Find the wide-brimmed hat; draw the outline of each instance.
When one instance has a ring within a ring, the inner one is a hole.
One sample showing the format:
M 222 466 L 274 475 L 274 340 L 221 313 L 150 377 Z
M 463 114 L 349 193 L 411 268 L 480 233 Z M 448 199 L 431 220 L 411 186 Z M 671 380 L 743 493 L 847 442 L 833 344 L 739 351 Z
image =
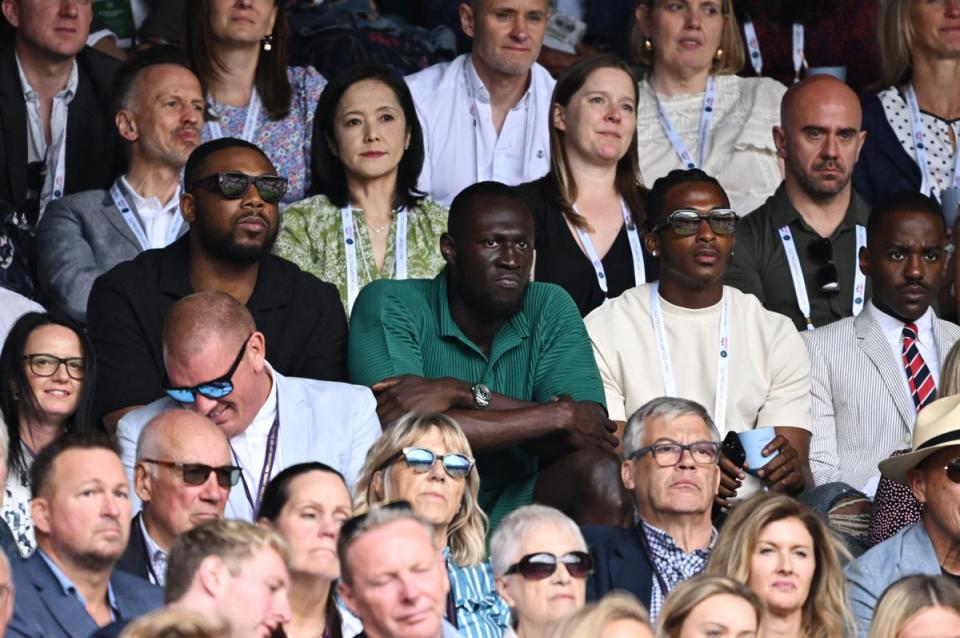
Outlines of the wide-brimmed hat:
M 945 447 L 960 446 L 960 395 L 953 395 L 936 400 L 925 407 L 919 412 L 914 429 L 912 451 L 905 454 L 888 458 L 880 462 L 878 466 L 882 476 L 906 485 L 906 472 L 914 468 L 927 457 Z

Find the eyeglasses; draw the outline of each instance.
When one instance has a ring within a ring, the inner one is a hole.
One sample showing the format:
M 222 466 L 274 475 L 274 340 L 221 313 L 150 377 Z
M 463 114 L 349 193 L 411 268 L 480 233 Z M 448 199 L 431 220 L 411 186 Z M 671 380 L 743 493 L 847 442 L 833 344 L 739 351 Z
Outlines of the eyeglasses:
M 427 473 L 433 466 L 438 457 L 446 473 L 452 478 L 460 479 L 468 475 L 474 464 L 474 460 L 464 454 L 456 453 L 450 453 L 443 455 L 438 455 L 429 449 L 417 447 L 404 447 L 402 451 L 393 456 L 385 465 L 389 465 L 401 458 L 403 458 L 408 468 L 417 473 Z
M 230 394 L 234 389 L 232 378 L 238 367 L 246 350 L 249 340 L 253 333 L 251 333 L 244 341 L 235 359 L 227 373 L 216 379 L 193 386 L 187 387 L 165 387 L 164 392 L 177 402 L 186 404 L 195 403 L 197 394 L 213 400 L 218 400 Z
M 718 208 L 712 210 L 706 215 L 701 215 L 696 209 L 678 209 L 669 214 L 664 221 L 657 224 L 653 227 L 652 232 L 658 232 L 668 227 L 672 227 L 676 235 L 687 236 L 697 233 L 702 222 L 706 221 L 714 233 L 722 235 L 734 234 L 740 216 L 733 209 Z
M 76 380 L 83 380 L 85 375 L 85 358 L 68 358 L 64 359 L 48 354 L 37 353 L 23 356 L 23 360 L 27 361 L 32 372 L 36 375 L 42 377 L 50 377 L 55 375 L 61 364 L 64 366 L 68 376 Z
M 519 573 L 525 580 L 542 580 L 552 576 L 556 571 L 558 566 L 561 562 L 566 568 L 571 577 L 581 579 L 587 577 L 592 570 L 592 559 L 588 553 L 580 551 L 573 551 L 558 557 L 551 553 L 543 552 L 526 555 L 507 569 L 505 575 Z
M 278 203 L 286 193 L 288 185 L 287 178 L 269 175 L 253 176 L 240 172 L 219 172 L 207 177 L 196 180 L 191 187 L 191 192 L 195 186 L 218 191 L 225 199 L 239 199 L 245 195 L 252 181 L 263 200 L 268 203 Z
M 142 462 L 154 464 L 164 467 L 169 467 L 180 471 L 184 484 L 198 486 L 205 483 L 211 472 L 215 473 L 218 485 L 223 488 L 228 488 L 237 484 L 240 478 L 241 468 L 237 466 L 212 466 L 196 463 L 188 463 L 184 464 L 153 459 L 141 459 Z
M 660 467 L 671 467 L 680 462 L 684 451 L 689 451 L 695 463 L 702 465 L 718 464 L 720 444 L 714 441 L 697 441 L 686 445 L 671 441 L 669 442 L 659 443 L 636 450 L 628 455 L 629 460 L 634 460 L 648 453 L 652 453 L 655 461 Z
M 812 262 L 819 266 L 815 276 L 817 285 L 822 292 L 831 293 L 839 292 L 838 270 L 833 259 L 833 254 L 832 245 L 829 239 L 821 238 L 811 242 L 808 246 L 808 256 Z

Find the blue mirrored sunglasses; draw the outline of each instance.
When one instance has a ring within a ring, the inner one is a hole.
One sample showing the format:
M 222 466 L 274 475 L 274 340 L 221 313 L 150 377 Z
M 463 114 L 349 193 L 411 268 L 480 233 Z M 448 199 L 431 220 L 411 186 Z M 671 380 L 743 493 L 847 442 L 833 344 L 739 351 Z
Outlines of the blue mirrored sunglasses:
M 253 333 L 245 338 L 237 355 L 229 370 L 222 376 L 216 379 L 193 386 L 185 387 L 165 387 L 164 391 L 169 397 L 182 404 L 191 404 L 196 402 L 196 393 L 213 400 L 218 400 L 230 394 L 234 389 L 232 378 L 238 367 L 246 350 L 249 340 Z

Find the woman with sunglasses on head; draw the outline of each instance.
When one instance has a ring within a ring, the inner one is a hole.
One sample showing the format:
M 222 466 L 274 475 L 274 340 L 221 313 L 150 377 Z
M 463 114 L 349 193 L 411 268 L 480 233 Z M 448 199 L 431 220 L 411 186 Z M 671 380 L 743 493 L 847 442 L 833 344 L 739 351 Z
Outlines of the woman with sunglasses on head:
M 640 229 L 643 224 L 642 198 L 645 190 L 639 184 L 636 120 L 637 82 L 629 66 L 615 56 L 599 55 L 574 64 L 558 80 L 553 93 L 550 125 L 551 169 L 546 176 L 517 188 L 534 213 L 536 246 L 535 279 L 555 283 L 564 288 L 577 303 L 582 315 L 586 315 L 608 298 L 616 297 L 628 288 L 656 279 L 656 264 L 643 249 Z
M 324 78 L 311 67 L 287 67 L 287 48 L 288 30 L 285 13 L 286 2 L 279 0 L 192 0 L 186 3 L 184 47 L 207 95 L 209 118 L 201 132 L 202 141 L 225 137 L 240 137 L 262 148 L 281 174 L 291 182 L 284 203 L 300 200 L 309 189 L 309 169 L 314 111 L 325 83 Z
M 261 524 L 270 526 L 286 540 L 290 548 L 290 565 L 291 584 L 288 593 L 292 618 L 274 633 L 274 638 L 350 638 L 361 630 L 360 621 L 338 607 L 334 584 L 341 574 L 336 548 L 341 526 L 352 516 L 352 503 L 345 479 L 338 471 L 319 461 L 292 465 L 278 473 L 266 487 L 257 516 Z
M 31 498 L 30 469 L 37 453 L 64 433 L 93 431 L 97 426 L 92 415 L 92 405 L 95 376 L 95 361 L 90 342 L 81 327 L 68 317 L 52 313 L 31 312 L 20 317 L 11 329 L 0 353 L 0 408 L 9 439 L 6 482 L 2 513 L 23 556 L 29 556 L 36 548 L 30 505 Z
M 775 454 L 762 468 L 753 467 L 754 476 L 748 476 L 743 459 L 736 463 L 721 455 L 720 506 L 735 496 L 746 497 L 759 489 L 761 483 L 772 490 L 797 492 L 811 485 L 808 457 L 810 434 L 810 368 L 807 350 L 789 318 L 765 310 L 756 298 L 722 284 L 733 251 L 738 218 L 718 181 L 700 170 L 677 170 L 656 181 L 646 199 L 647 224 L 646 247 L 660 262 L 660 281 L 639 286 L 604 304 L 585 319 L 605 388 L 609 418 L 622 422 L 651 399 L 661 396 L 678 396 L 706 406 L 721 433 L 741 432 L 775 426 L 775 434 L 763 447 L 766 457 Z M 637 374 L 637 362 L 651 362 L 653 369 L 647 374 Z
M 415 189 L 424 159 L 424 146 L 419 120 L 407 85 L 399 74 L 385 66 L 363 65 L 349 68 L 333 78 L 320 99 L 314 123 L 314 143 L 312 151 L 312 196 L 291 206 L 285 211 L 283 226 L 276 247 L 277 254 L 299 265 L 302 269 L 336 285 L 348 315 L 360 288 L 377 279 L 433 278 L 445 264 L 439 250 L 439 238 L 447 229 L 447 210 L 426 198 Z
M 518 508 L 505 517 L 491 538 L 490 551 L 498 590 L 513 612 L 512 624 L 503 638 L 550 638 L 561 622 L 585 605 L 586 579 L 592 568 L 591 558 L 587 551 L 587 545 L 576 523 L 560 511 L 549 507 L 534 504 Z
M 446 608 L 446 618 L 465 638 L 499 638 L 509 625 L 509 609 L 497 593 L 490 565 L 485 559 L 485 542 L 487 518 L 477 503 L 480 482 L 469 443 L 457 423 L 443 414 L 411 413 L 387 426 L 382 435 L 371 447 L 355 488 L 357 514 L 361 513 L 376 505 L 397 501 L 409 502 L 414 510 L 433 524 L 445 558 L 451 585 Z

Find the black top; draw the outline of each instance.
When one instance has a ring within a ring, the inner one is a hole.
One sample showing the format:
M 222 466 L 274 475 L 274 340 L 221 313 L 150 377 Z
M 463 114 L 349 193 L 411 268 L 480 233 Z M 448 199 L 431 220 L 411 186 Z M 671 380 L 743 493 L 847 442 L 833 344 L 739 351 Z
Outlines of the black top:
M 190 232 L 166 248 L 145 251 L 132 260 L 118 265 L 97 279 L 93 286 L 88 303 L 88 331 L 94 346 L 99 367 L 96 392 L 97 417 L 125 407 L 149 403 L 163 395 L 162 325 L 167 310 L 178 300 L 192 293 L 188 269 Z M 288 376 L 346 382 L 346 356 L 347 328 L 344 310 L 336 287 L 302 271 L 293 263 L 273 255 L 261 258 L 257 282 L 246 305 L 266 340 L 266 358 L 277 371 Z
M 594 267 L 582 250 L 567 224 L 559 207 L 549 198 L 548 175 L 538 180 L 517 186 L 517 191 L 526 201 L 534 214 L 536 258 L 534 278 L 538 281 L 555 283 L 564 288 L 577 304 L 581 316 L 585 316 L 604 302 L 604 294 L 599 285 Z M 633 258 L 625 226 L 619 233 L 608 251 L 601 259 L 608 285 L 608 298 L 617 297 L 627 289 L 644 282 L 634 282 Z M 658 276 L 658 263 L 642 248 L 647 281 L 655 281 Z

